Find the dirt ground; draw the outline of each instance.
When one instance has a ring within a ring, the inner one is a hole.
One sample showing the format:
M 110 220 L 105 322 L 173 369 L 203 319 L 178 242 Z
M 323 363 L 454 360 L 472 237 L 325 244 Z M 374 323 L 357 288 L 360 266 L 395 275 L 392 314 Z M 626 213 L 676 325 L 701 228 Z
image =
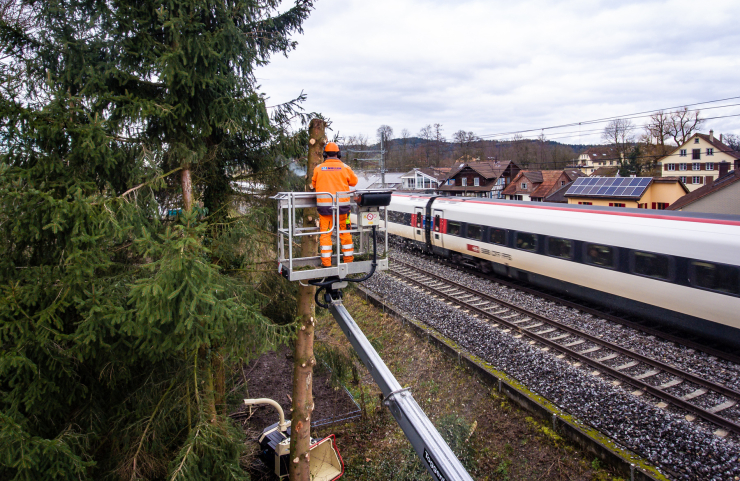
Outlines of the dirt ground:
M 548 428 L 548 424 L 534 419 L 434 347 L 419 339 L 398 322 L 367 303 L 354 291 L 347 291 L 345 301 L 346 307 L 403 387 L 410 387 L 415 399 L 436 425 L 475 480 L 619 480 L 596 460 L 570 445 Z M 380 392 L 371 377 L 358 360 L 351 355 L 351 347 L 327 310 L 317 314 L 316 352 L 319 359 L 325 358 L 363 408 L 363 417 L 347 423 L 313 429 L 312 436 L 319 438 L 334 432 L 346 469 L 343 480 L 402 480 L 431 479 L 422 469 L 408 442 L 388 411 L 379 401 Z M 290 363 L 286 356 L 288 351 L 267 354 L 247 367 L 250 396 L 277 399 L 289 414 Z M 327 370 L 323 370 L 315 379 L 316 420 L 356 409 L 343 390 L 331 386 Z M 248 436 L 258 435 L 261 428 L 278 420 L 273 412 L 262 412 L 243 422 Z M 271 479 L 258 460 L 250 460 L 253 480 Z M 281 378 L 275 378 L 267 372 L 281 372 Z

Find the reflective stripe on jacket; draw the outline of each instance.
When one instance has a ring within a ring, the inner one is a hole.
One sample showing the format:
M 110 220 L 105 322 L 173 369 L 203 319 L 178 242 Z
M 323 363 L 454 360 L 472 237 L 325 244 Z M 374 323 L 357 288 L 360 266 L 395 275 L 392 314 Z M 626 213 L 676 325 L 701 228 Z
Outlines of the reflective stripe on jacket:
M 334 158 L 327 158 L 323 163 L 317 166 L 314 170 L 312 180 L 312 186 L 316 192 L 328 192 L 332 194 L 339 192 L 348 192 L 350 187 L 357 185 L 358 179 L 352 169 L 338 159 Z M 331 204 L 331 198 L 327 196 L 320 196 L 317 200 L 319 205 L 324 204 L 328 206 Z M 339 203 L 348 203 L 350 200 L 349 196 L 344 196 L 339 199 Z

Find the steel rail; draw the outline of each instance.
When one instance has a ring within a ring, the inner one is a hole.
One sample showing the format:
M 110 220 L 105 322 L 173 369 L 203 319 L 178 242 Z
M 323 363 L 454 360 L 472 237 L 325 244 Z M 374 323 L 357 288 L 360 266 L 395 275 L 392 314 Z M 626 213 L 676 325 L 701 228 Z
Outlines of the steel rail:
M 392 273 L 457 304 L 463 305 L 467 309 L 514 329 L 542 344 L 564 353 L 571 357 L 579 360 L 654 396 L 686 410 L 712 423 L 736 433 L 740 433 L 740 425 L 734 422 L 688 402 L 598 361 L 533 332 L 525 330 L 516 324 L 484 310 L 457 299 L 452 295 L 443 292 L 439 289 L 427 285 L 404 274 L 392 269 Z M 393 264 L 401 264 L 408 269 L 421 271 L 425 275 L 446 283 L 460 290 L 469 292 L 496 303 L 506 308 L 547 323 L 552 326 L 580 337 L 586 338 L 611 350 L 617 351 L 637 360 L 643 357 L 644 362 L 667 372 L 675 371 L 683 373 L 677 376 L 683 378 L 688 375 L 704 383 L 714 384 L 707 381 L 640 355 L 595 337 L 586 334 L 552 320 L 461 285 L 440 276 L 419 268 L 396 260 Z M 730 389 L 733 398 L 737 398 L 740 394 Z M 720 387 L 724 390 L 729 390 L 724 386 Z

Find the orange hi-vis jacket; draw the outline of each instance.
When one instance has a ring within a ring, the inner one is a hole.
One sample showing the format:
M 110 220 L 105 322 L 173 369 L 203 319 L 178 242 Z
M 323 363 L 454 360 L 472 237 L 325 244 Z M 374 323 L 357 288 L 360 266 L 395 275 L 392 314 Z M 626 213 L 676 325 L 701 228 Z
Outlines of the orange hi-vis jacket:
M 312 186 L 316 192 L 327 192 L 333 194 L 340 192 L 348 192 L 350 187 L 357 185 L 358 179 L 355 173 L 345 164 L 340 159 L 334 158 L 327 158 L 323 163 L 317 166 L 314 170 L 312 180 Z M 331 197 L 319 195 L 317 199 L 319 215 L 331 215 L 331 205 L 332 201 Z M 340 206 L 340 214 L 347 214 L 350 209 L 348 204 L 350 200 L 348 195 L 339 198 L 339 203 L 348 203 L 344 206 Z

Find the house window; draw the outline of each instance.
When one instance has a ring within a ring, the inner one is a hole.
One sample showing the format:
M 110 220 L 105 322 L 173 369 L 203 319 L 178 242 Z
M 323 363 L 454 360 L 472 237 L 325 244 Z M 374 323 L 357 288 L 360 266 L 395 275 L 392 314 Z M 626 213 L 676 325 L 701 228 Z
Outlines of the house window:
M 667 203 L 653 202 L 652 204 L 652 208 L 655 210 L 664 210 L 670 205 Z
M 699 176 L 695 176 L 693 177 L 692 178 L 692 183 L 695 184 L 702 184 L 702 178 Z
M 467 186 L 467 179 L 468 181 L 467 177 L 463 177 L 461 180 L 462 182 L 462 186 Z
M 681 149 L 679 153 L 679 157 L 680 156 L 684 157 L 687 156 L 687 149 Z
M 692 158 L 693 160 L 697 160 L 700 159 L 700 154 L 701 150 L 699 149 L 693 149 L 692 152 Z
M 666 164 L 666 170 L 671 171 L 675 171 L 676 169 L 676 164 L 674 163 L 668 163 L 670 164 Z
M 682 183 L 686 184 L 687 182 L 687 177 L 683 176 L 680 176 L 679 179 Z
M 706 155 L 709 156 L 713 156 L 713 148 L 707 148 L 706 151 Z
M 528 189 L 527 188 L 527 183 L 521 183 L 521 188 L 524 190 Z
M 566 183 L 565 181 L 561 181 L 560 184 L 562 188 L 563 185 L 564 187 Z
M 450 179 L 447 181 L 447 185 L 454 185 L 455 181 L 454 179 Z
M 626 204 L 624 203 L 609 203 L 609 206 L 616 207 L 626 207 Z
M 697 144 L 701 141 L 700 140 L 697 136 L 697 138 L 695 138 L 694 143 Z
M 688 164 L 686 163 L 680 163 L 679 166 L 679 170 L 684 171 L 688 170 Z
M 523 196 L 521 195 L 512 195 L 511 198 L 511 200 L 516 200 L 521 201 L 523 200 Z
M 479 177 L 475 177 L 474 180 L 474 186 L 479 186 L 480 184 L 480 179 Z
M 699 163 L 693 163 L 692 166 L 692 170 L 697 171 L 701 170 L 701 164 Z
M 706 170 L 714 170 L 714 163 L 712 162 L 707 162 L 705 166 L 706 168 Z
M 578 202 L 579 205 L 592 205 L 592 202 Z

